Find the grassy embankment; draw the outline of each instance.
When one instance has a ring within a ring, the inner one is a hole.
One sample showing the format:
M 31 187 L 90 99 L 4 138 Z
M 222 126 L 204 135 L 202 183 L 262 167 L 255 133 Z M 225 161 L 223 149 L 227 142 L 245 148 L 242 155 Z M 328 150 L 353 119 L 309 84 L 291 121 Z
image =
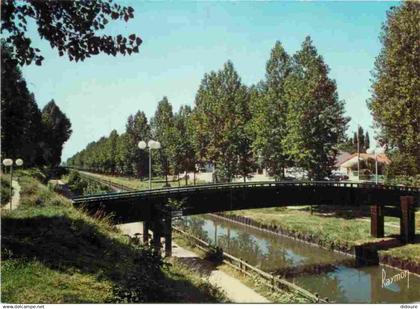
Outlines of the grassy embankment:
M 231 213 L 250 218 L 260 223 L 270 225 L 276 225 L 291 234 L 297 235 L 306 235 L 308 239 L 317 239 L 325 247 L 332 247 L 346 251 L 350 250 L 353 246 L 371 242 L 377 242 L 385 239 L 378 239 L 370 236 L 370 218 L 368 213 L 362 212 L 358 209 L 349 209 L 343 210 L 339 207 L 315 207 L 312 216 L 307 205 L 302 207 L 275 208 L 244 210 Z M 418 238 L 416 243 L 393 248 L 386 250 L 380 251 L 380 255 L 384 256 L 397 257 L 404 260 L 420 264 L 420 244 Z M 385 217 L 385 234 L 389 239 L 399 234 L 399 218 Z M 112 181 L 119 182 L 128 186 L 135 187 L 138 180 L 115 176 L 107 176 L 92 174 L 92 176 L 102 177 Z M 420 229 L 420 211 L 416 211 L 416 229 L 418 234 Z M 155 183 L 155 187 L 161 187 L 163 183 Z
M 112 226 L 107 218 L 94 218 L 72 207 L 69 201 L 28 175 L 20 176 L 21 192 L 21 205 L 15 211 L 1 211 L 2 229 L 2 249 L 1 282 L 2 302 L 17 303 L 97 303 L 110 302 L 114 303 L 135 302 L 217 302 L 226 300 L 220 291 L 179 263 L 169 264 L 158 255 L 146 248 L 140 246 Z
M 1 178 L 1 204 L 2 206 L 6 204 L 10 201 L 11 195 L 10 189 L 11 185 L 10 179 L 9 175 L 3 175 L 2 173 Z
M 110 181 L 114 183 L 129 187 L 138 190 L 149 189 L 149 183 L 147 179 L 140 181 L 141 180 L 133 177 L 117 176 L 101 174 L 87 172 L 83 171 L 82 173 L 99 178 L 106 181 Z M 165 179 L 161 177 L 153 177 L 152 180 L 152 189 L 164 187 L 165 183 Z M 185 186 L 185 180 L 181 180 L 178 182 L 177 180 L 173 180 L 172 177 L 168 177 L 168 182 L 171 187 Z M 188 179 L 188 185 L 193 185 L 193 179 Z M 197 180 L 196 179 L 196 184 L 200 184 L 204 182 Z

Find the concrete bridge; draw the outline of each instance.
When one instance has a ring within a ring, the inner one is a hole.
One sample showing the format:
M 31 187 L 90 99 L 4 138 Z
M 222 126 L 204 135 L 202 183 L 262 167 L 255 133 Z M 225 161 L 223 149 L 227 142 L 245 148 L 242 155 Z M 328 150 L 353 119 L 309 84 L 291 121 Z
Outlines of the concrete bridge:
M 171 254 L 171 237 L 172 231 L 171 224 L 173 216 L 181 216 L 211 213 L 236 210 L 301 205 L 326 205 L 370 207 L 371 215 L 371 234 L 375 237 L 384 237 L 384 216 L 400 217 L 401 236 L 402 242 L 411 242 L 415 236 L 415 207 L 420 203 L 420 188 L 416 187 L 389 186 L 361 183 L 335 182 L 249 182 L 247 183 L 236 183 L 169 188 L 102 194 L 77 197 L 73 199 L 73 204 L 77 207 L 82 206 L 90 213 L 112 214 L 116 223 L 125 223 L 143 221 L 143 242 L 149 242 L 149 230 L 153 230 L 153 245 L 160 249 L 160 238 L 165 236 L 165 250 L 167 255 Z

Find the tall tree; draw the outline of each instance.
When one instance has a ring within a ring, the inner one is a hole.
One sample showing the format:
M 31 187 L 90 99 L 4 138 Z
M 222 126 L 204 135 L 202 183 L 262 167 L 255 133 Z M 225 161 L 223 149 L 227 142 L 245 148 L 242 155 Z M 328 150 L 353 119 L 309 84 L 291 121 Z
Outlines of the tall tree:
M 171 151 L 170 149 L 174 173 L 177 174 L 184 172 L 186 173 L 195 171 L 196 157 L 195 150 L 192 139 L 192 132 L 190 131 L 192 128 L 190 123 L 192 112 L 191 107 L 186 105 L 180 107 L 179 111 L 174 115 L 174 124 L 172 136 Z M 186 174 L 185 177 L 185 184 L 188 184 L 188 179 Z
M 388 148 L 393 150 L 392 154 L 398 152 L 398 162 L 406 162 L 401 166 L 400 173 L 410 175 L 420 174 L 420 61 L 420 3 L 415 1 L 404 1 L 400 6 L 391 8 L 387 13 L 387 19 L 382 28 L 380 39 L 383 47 L 379 55 L 376 59 L 373 75 L 372 96 L 368 102 L 379 136 L 380 144 L 386 144 Z
M 41 120 L 41 113 L 36 103 L 34 95 L 29 92 L 25 81 L 22 76 L 20 69 L 16 64 L 11 57 L 11 50 L 3 42 L 1 46 L 2 51 L 1 64 L 1 82 L 2 86 L 1 97 L 1 139 L 2 145 L 1 150 L 3 158 L 7 156 L 14 158 L 21 157 L 24 161 L 26 166 L 30 166 L 36 164 L 43 164 L 43 155 L 42 151 L 44 138 Z
M 116 170 L 117 158 L 117 148 L 118 140 L 119 136 L 116 130 L 112 130 L 104 145 L 105 161 L 105 169 L 106 169 L 108 173 L 115 174 Z
M 58 166 L 61 161 L 61 156 L 64 143 L 68 140 L 72 132 L 71 127 L 71 122 L 55 103 L 53 99 L 43 108 L 42 113 L 42 122 L 44 126 L 45 133 L 48 138 L 46 140 L 47 144 L 47 148 L 49 151 L 48 158 L 47 162 L 53 166 Z
M 364 148 L 366 152 L 370 147 L 370 139 L 368 131 L 365 132 L 364 141 Z
M 116 172 L 121 175 L 130 175 L 132 171 L 131 167 L 130 156 L 130 152 L 132 149 L 130 146 L 130 142 L 129 137 L 127 133 L 122 133 L 119 137 L 117 141 L 116 150 Z
M 166 97 L 162 97 L 164 98 L 158 103 L 157 109 L 155 113 L 153 118 L 151 119 L 152 135 L 153 138 L 160 142 L 161 146 L 160 150 L 156 151 L 157 163 L 157 170 L 161 175 L 165 176 L 166 184 L 168 186 L 168 176 L 171 171 L 171 161 L 170 163 L 171 155 L 171 146 L 174 142 L 173 136 L 174 118 L 172 108 L 172 106 Z
M 127 137 L 129 145 L 129 150 L 128 159 L 131 163 L 131 170 L 130 174 L 143 178 L 148 174 L 148 156 L 147 151 L 138 149 L 138 143 L 143 140 L 146 142 L 151 138 L 151 129 L 146 116 L 144 112 L 138 111 L 135 115 L 130 115 L 127 121 L 126 128 Z
M 284 170 L 287 164 L 287 159 L 283 150 L 282 141 L 286 133 L 286 125 L 287 103 L 284 97 L 284 83 L 291 70 L 291 61 L 289 56 L 284 49 L 280 42 L 277 41 L 271 52 L 270 58 L 266 65 L 266 80 L 252 91 L 251 102 L 252 119 L 250 123 L 254 136 L 253 148 L 259 156 L 262 163 L 268 170 L 273 175 L 277 178 L 284 177 Z
M 246 87 L 242 84 L 240 79 L 231 62 L 229 61 L 224 65 L 223 69 L 217 72 L 212 72 L 205 75 L 201 83 L 195 99 L 195 108 L 193 118 L 195 129 L 195 143 L 198 148 L 198 156 L 201 161 L 208 161 L 214 163 L 216 167 L 218 175 L 228 181 L 232 180 L 235 175 L 239 173 L 239 162 L 243 162 L 247 160 L 251 160 L 250 141 L 246 131 L 246 123 L 250 120 L 249 103 L 249 95 Z
M 353 137 L 347 138 L 349 137 L 345 137 L 343 142 L 338 146 L 339 150 L 351 153 L 353 153 L 357 152 L 358 148 L 358 143 L 359 145 L 359 151 L 362 152 L 366 152 L 370 147 L 370 139 L 368 131 L 364 131 L 363 127 L 359 126 L 358 131 L 359 132 L 353 132 Z
M 109 0 L 83 1 L 70 1 L 52 0 L 48 1 L 30 0 L 2 0 L 1 5 L 1 30 L 2 36 L 12 47 L 12 57 L 22 65 L 34 62 L 40 66 L 44 58 L 38 48 L 33 47 L 28 28 L 29 21 L 33 20 L 37 26 L 37 30 L 41 38 L 49 41 L 52 48 L 57 48 L 60 56 L 67 55 L 70 61 L 82 61 L 86 58 L 101 53 L 112 55 L 137 53 L 142 40 L 135 34 L 131 34 L 127 38 L 120 35 L 114 36 L 103 34 L 103 30 L 110 20 L 124 20 L 125 22 L 134 17 L 134 9 L 116 4 Z
M 339 100 L 335 82 L 328 77 L 329 69 L 313 45 L 311 40 L 308 36 L 303 43 L 301 50 L 296 53 L 293 58 L 293 71 L 287 78 L 285 84 L 285 97 L 288 102 L 287 125 L 287 134 L 283 142 L 283 146 L 290 159 L 294 162 L 296 166 L 305 169 L 311 179 L 321 179 L 329 174 L 334 164 L 337 151 L 337 145 L 343 140 L 348 120 L 344 115 L 344 102 Z

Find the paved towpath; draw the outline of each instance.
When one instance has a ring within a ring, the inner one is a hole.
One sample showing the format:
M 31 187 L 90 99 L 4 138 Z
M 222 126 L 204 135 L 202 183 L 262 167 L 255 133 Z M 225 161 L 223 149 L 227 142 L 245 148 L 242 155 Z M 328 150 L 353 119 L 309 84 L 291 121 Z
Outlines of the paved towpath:
M 208 280 L 213 286 L 217 286 L 222 289 L 229 300 L 234 303 L 269 303 L 269 300 L 264 297 L 245 285 L 237 279 L 220 270 L 214 269 L 209 273 Z M 195 264 L 200 263 L 202 267 L 207 267 L 205 261 L 201 260 L 196 253 L 181 247 L 174 243 L 172 253 L 173 257 L 184 259 L 193 259 Z M 123 233 L 132 236 L 137 233 L 142 233 L 142 222 L 138 222 L 134 223 L 117 225 Z M 200 267 L 199 264 L 195 266 Z

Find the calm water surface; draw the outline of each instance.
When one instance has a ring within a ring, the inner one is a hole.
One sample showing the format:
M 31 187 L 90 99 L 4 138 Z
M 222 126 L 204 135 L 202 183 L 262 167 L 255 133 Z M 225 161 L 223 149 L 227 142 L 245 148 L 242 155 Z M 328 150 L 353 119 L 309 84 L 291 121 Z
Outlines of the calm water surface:
M 265 271 L 285 276 L 290 281 L 314 293 L 318 293 L 323 298 L 328 297 L 330 301 L 341 303 L 403 303 L 420 301 L 420 276 L 411 274 L 404 279 L 386 286 L 382 284 L 383 278 L 389 278 L 402 272 L 395 269 L 383 266 L 354 267 L 354 258 L 342 254 L 333 252 L 286 237 L 275 235 L 211 216 L 192 216 L 183 218 L 179 224 L 189 226 L 195 235 L 221 247 L 224 251 L 242 259 L 255 266 Z

